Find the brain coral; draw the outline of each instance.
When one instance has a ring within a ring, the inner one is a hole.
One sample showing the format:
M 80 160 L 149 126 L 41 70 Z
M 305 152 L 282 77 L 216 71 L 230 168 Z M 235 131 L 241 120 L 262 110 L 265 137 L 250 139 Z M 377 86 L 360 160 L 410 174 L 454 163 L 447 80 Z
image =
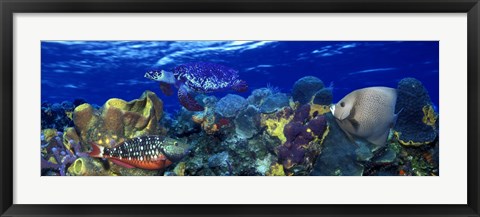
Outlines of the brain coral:
M 235 117 L 241 110 L 245 109 L 248 105 L 247 100 L 241 96 L 233 94 L 227 94 L 226 96 L 219 100 L 216 104 L 215 111 L 223 117 Z
M 294 101 L 298 101 L 301 104 L 305 104 L 311 101 L 312 97 L 318 91 L 324 88 L 324 84 L 319 78 L 312 76 L 305 76 L 307 77 L 303 77 L 296 81 L 293 87 L 292 92 L 292 96 Z

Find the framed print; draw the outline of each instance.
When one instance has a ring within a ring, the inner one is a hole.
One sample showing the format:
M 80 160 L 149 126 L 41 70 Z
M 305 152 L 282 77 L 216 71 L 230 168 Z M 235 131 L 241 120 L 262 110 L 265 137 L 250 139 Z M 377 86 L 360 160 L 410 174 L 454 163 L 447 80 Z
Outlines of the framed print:
M 2 95 L 1 130 L 1 216 L 40 215 L 67 215 L 104 216 L 108 215 L 197 216 L 215 215 L 260 216 L 286 215 L 353 216 L 389 215 L 436 216 L 478 216 L 478 62 L 479 58 L 478 1 L 419 1 L 403 2 L 341 1 L 337 2 L 315 1 L 298 2 L 273 0 L 256 2 L 188 1 L 95 1 L 89 2 L 39 1 L 2 1 Z

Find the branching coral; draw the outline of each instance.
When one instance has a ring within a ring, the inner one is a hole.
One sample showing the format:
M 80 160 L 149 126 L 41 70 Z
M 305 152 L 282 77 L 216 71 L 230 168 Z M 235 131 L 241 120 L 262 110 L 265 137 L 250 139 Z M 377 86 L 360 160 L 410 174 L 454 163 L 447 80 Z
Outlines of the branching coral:
M 53 170 L 58 171 L 59 175 L 65 176 L 68 168 L 77 158 L 87 156 L 86 153 L 81 152 L 79 143 L 72 140 L 68 140 L 69 147 L 65 146 L 62 140 L 62 133 L 58 133 L 57 135 L 49 138 L 42 147 L 41 166 L 42 170 Z M 44 132 L 51 133 L 51 130 L 44 130 Z

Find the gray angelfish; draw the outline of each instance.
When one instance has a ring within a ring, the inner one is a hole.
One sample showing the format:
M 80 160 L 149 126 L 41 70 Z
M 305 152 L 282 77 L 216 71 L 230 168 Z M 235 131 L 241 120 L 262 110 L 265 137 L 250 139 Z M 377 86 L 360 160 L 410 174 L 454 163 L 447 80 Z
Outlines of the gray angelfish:
M 353 135 L 364 139 L 377 146 L 385 146 L 390 130 L 396 122 L 397 115 L 394 113 L 397 96 L 396 89 L 387 87 L 370 87 L 368 88 L 359 89 L 350 93 L 337 103 L 331 107 L 332 114 L 334 115 L 338 124 L 349 136 Z

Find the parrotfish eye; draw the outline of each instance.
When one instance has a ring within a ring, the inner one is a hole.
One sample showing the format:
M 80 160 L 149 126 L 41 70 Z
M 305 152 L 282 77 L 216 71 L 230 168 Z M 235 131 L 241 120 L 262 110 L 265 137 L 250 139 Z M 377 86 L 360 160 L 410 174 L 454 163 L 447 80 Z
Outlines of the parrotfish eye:
M 345 105 L 344 101 L 343 103 L 342 101 L 340 104 L 341 107 L 344 107 Z
M 178 142 L 174 142 L 174 146 L 178 146 Z

